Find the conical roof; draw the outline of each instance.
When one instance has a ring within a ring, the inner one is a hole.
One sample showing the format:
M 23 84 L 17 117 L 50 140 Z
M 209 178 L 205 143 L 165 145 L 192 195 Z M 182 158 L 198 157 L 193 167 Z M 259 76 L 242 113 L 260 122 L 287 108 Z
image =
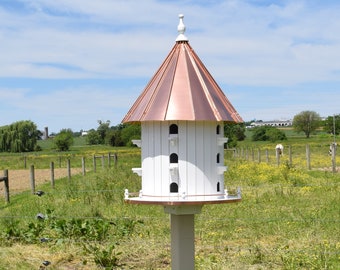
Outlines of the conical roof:
M 179 34 L 176 40 L 176 43 L 162 64 L 122 121 L 124 123 L 132 122 L 155 121 L 181 120 L 194 121 L 219 121 L 234 122 L 238 123 L 243 121 L 223 92 L 192 48 L 189 44 L 188 40 L 184 34 L 185 28 L 182 20 L 184 15 L 180 15 L 180 23 L 178 27 Z

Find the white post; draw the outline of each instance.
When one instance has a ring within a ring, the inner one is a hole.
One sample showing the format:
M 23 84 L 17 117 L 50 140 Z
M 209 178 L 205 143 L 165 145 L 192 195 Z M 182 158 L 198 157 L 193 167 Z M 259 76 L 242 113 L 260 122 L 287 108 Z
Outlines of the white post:
M 165 206 L 164 209 L 165 212 L 171 214 L 171 258 L 172 270 L 195 270 L 195 246 L 194 223 L 194 215 L 200 213 L 203 205 L 182 205 L 180 206 Z
M 171 252 L 172 270 L 195 270 L 195 260 L 194 227 L 194 214 L 186 215 L 177 215 L 171 214 Z

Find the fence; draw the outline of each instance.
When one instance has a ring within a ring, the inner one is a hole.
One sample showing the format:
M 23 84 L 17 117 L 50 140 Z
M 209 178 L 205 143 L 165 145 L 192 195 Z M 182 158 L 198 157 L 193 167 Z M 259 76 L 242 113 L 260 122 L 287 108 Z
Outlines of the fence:
M 112 163 L 111 159 L 113 159 L 113 164 L 116 168 L 118 160 L 117 152 L 113 154 L 109 153 L 106 155 L 99 155 L 101 156 L 94 155 L 92 156 L 93 172 L 97 172 L 97 160 L 100 159 L 101 161 L 102 169 L 105 169 L 106 165 L 105 159 L 107 159 L 107 167 L 111 169 Z M 9 181 L 8 171 L 7 169 L 3 172 L 4 176 L 0 176 L 0 182 L 4 182 L 4 187 L 5 199 L 8 204 L 10 202 Z M 36 173 L 35 175 L 36 170 L 35 165 L 30 165 L 29 172 L 29 182 L 32 195 L 33 193 L 38 195 L 35 189 L 36 187 Z M 52 188 L 55 188 L 55 162 L 51 161 L 49 166 L 50 174 L 50 180 Z M 66 158 L 66 166 L 67 178 L 70 180 L 72 176 L 71 173 L 71 158 Z M 81 156 L 81 172 L 84 177 L 88 170 L 89 171 L 86 167 L 86 158 Z M 24 156 L 23 161 L 23 166 L 26 170 L 27 164 L 27 160 L 28 160 L 27 156 Z M 58 160 L 59 168 L 63 167 L 62 166 L 62 161 L 63 157 L 59 155 Z M 79 165 L 79 162 L 75 164 Z
M 307 170 L 317 169 L 321 169 L 330 170 L 335 174 L 338 170 L 336 163 L 336 145 L 331 144 L 331 149 L 321 146 L 312 146 L 308 144 L 304 146 L 294 147 L 290 145 L 286 146 L 283 153 L 279 154 L 275 148 L 270 149 L 268 148 L 256 148 L 244 147 L 232 149 L 227 150 L 232 153 L 233 158 L 243 159 L 248 161 L 261 162 L 266 162 L 270 164 L 274 164 L 279 165 L 284 163 L 290 166 L 294 166 L 309 169 Z

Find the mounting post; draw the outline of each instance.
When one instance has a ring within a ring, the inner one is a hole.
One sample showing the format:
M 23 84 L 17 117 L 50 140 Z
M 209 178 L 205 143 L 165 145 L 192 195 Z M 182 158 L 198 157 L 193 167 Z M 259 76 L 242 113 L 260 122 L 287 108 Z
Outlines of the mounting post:
M 171 214 L 171 260 L 172 270 L 195 270 L 195 245 L 194 222 L 194 215 L 201 212 L 202 205 L 190 205 L 188 206 L 165 206 L 164 208 L 165 212 Z

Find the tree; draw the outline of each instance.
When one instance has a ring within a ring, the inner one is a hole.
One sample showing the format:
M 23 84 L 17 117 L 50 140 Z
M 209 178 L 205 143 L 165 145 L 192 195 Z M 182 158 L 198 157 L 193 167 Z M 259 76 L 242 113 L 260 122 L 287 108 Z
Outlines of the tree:
M 62 129 L 59 134 L 56 135 L 54 139 L 54 143 L 58 151 L 68 151 L 73 143 L 74 142 L 73 133 L 71 129 Z
M 227 136 L 228 140 L 228 144 L 227 142 L 228 147 L 236 147 L 237 143 L 237 141 L 242 141 L 246 138 L 245 131 L 245 125 L 243 124 L 226 124 L 224 127 L 224 133 L 226 138 Z
M 324 129 L 327 133 L 332 134 L 334 135 L 334 125 L 335 127 L 335 135 L 338 135 L 339 135 L 340 131 L 340 113 L 339 115 L 329 116 L 326 118 L 323 124 L 324 124 Z
M 258 126 L 260 127 L 256 127 L 253 129 L 252 140 L 255 141 L 270 141 L 272 142 L 286 140 L 287 138 L 284 132 L 280 130 L 275 127 L 271 126 Z
M 96 130 L 92 129 L 91 129 L 86 136 L 86 143 L 90 145 L 97 145 L 102 143 L 102 140 L 99 134 Z
M 13 152 L 26 152 L 33 151 L 38 149 L 37 142 L 41 135 L 41 132 L 37 130 L 37 126 L 33 122 L 28 120 L 21 121 L 15 122 L 9 125 L 0 128 L 0 151 Z
M 88 132 L 86 139 L 87 144 L 93 145 L 102 144 L 106 143 L 106 138 L 108 133 L 110 129 L 110 121 L 108 120 L 105 122 L 104 122 L 100 120 L 97 121 L 99 125 L 97 129 L 98 130 L 95 130 L 93 129 Z
M 266 134 L 269 140 L 272 142 L 287 140 L 287 138 L 284 132 L 276 128 L 271 128 L 266 131 Z
M 108 132 L 110 124 L 110 121 L 108 120 L 105 122 L 104 122 L 100 120 L 98 120 L 99 127 L 98 125 L 97 131 L 101 139 L 101 143 L 102 145 L 105 141 L 106 133 Z
M 321 126 L 321 118 L 318 113 L 317 113 L 313 111 L 303 111 L 293 117 L 293 127 L 295 131 L 300 132 L 304 132 L 306 136 L 306 138 L 309 138 L 311 134 L 312 133 L 318 128 Z
M 122 131 L 121 129 L 117 129 L 114 127 L 113 127 L 107 132 L 105 140 L 106 144 L 110 145 L 111 146 L 125 146 L 125 144 L 122 139 L 121 135 Z
M 128 125 L 124 125 L 124 127 L 121 131 L 120 136 L 123 143 L 127 146 L 131 146 L 133 145 L 132 142 L 133 139 L 140 139 L 141 137 L 141 126 L 138 124 L 126 124 Z

